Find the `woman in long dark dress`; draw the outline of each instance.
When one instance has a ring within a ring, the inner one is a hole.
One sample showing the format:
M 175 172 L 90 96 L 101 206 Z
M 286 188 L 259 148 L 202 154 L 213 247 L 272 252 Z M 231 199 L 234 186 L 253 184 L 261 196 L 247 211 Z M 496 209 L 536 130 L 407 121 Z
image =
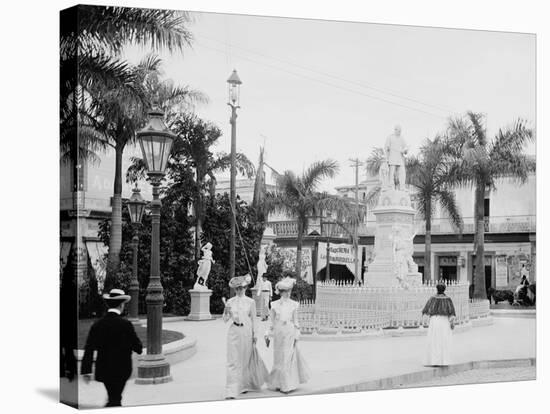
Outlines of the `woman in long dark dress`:
M 425 365 L 430 366 L 443 366 L 450 365 L 451 361 L 452 335 L 452 331 L 454 328 L 454 322 L 456 315 L 452 300 L 444 294 L 445 288 L 445 284 L 439 284 L 436 286 L 437 294 L 431 297 L 426 304 L 422 312 L 422 316 L 429 316 L 428 341 L 428 346 Z

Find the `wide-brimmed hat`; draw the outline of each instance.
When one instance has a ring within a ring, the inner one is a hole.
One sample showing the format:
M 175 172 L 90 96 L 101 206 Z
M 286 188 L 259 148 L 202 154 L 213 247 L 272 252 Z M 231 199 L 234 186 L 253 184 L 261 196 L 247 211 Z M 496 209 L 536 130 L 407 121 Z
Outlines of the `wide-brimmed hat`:
M 201 250 L 208 249 L 208 250 L 212 248 L 212 244 L 209 242 L 207 242 L 201 249 Z
M 246 275 L 233 277 L 229 282 L 229 287 L 234 289 L 238 287 L 244 287 L 250 284 L 252 279 L 250 275 L 248 274 Z
M 107 294 L 103 294 L 103 298 L 106 302 L 110 304 L 115 303 L 119 304 L 122 303 L 127 303 L 132 298 L 128 295 L 126 295 L 124 291 L 120 289 L 111 289 L 111 291 Z
M 296 279 L 290 277 L 286 277 L 276 283 L 276 291 L 278 291 L 291 290 L 295 283 L 296 283 Z

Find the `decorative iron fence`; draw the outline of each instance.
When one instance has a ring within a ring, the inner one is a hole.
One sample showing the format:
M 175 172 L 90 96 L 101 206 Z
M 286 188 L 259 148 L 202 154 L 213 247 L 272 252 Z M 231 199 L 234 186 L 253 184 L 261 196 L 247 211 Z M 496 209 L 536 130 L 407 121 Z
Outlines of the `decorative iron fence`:
M 396 287 L 367 287 L 356 284 L 331 281 L 333 282 L 318 282 L 317 287 L 317 302 L 307 301 L 300 304 L 299 315 L 300 328 L 303 333 L 318 334 L 366 332 L 386 328 L 410 328 L 424 326 L 425 321 L 421 313 L 426 302 L 435 292 L 435 283 L 431 282 L 421 286 L 404 289 Z M 456 313 L 456 323 L 461 324 L 467 322 L 472 318 L 480 318 L 489 316 L 489 301 L 470 301 L 468 294 L 470 284 L 451 281 L 443 281 L 447 286 L 446 293 L 453 301 Z

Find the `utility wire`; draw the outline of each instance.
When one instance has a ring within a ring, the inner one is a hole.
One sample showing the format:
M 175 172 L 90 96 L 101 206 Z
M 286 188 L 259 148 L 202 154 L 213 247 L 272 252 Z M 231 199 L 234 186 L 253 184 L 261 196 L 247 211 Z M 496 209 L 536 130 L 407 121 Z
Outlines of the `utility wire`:
M 436 105 L 425 102 L 399 94 L 396 92 L 375 87 L 364 83 L 351 80 L 326 72 L 321 71 L 317 69 L 312 68 L 290 61 L 271 56 L 226 42 L 221 41 L 204 35 L 199 36 L 225 46 L 229 46 L 243 51 L 252 54 L 276 61 L 318 74 L 334 79 L 349 83 L 364 88 L 369 89 L 395 97 L 444 111 L 459 112 L 453 108 L 440 105 Z
M 345 91 L 367 97 L 376 100 L 384 102 L 418 112 L 430 115 L 442 119 L 447 119 L 447 116 L 443 116 L 438 114 L 417 108 L 379 97 L 375 96 L 339 85 L 314 78 L 295 72 L 252 59 L 241 55 L 240 58 L 251 62 L 288 73 L 296 76 L 329 86 Z M 218 52 L 225 53 L 225 51 L 204 44 L 200 42 L 194 42 L 205 48 L 213 50 Z

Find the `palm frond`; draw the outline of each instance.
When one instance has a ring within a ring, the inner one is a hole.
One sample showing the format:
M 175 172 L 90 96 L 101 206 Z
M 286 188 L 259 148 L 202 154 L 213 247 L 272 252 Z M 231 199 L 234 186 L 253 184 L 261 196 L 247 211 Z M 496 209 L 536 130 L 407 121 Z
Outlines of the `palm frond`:
M 380 166 L 386 155 L 384 149 L 379 147 L 375 147 L 369 156 L 366 161 L 366 166 L 367 174 L 371 176 L 376 176 L 379 172 Z
M 304 173 L 300 181 L 302 182 L 304 192 L 314 191 L 322 180 L 325 178 L 332 178 L 338 173 L 339 169 L 338 163 L 334 160 L 327 160 L 315 161 Z
M 462 233 L 463 227 L 463 220 L 459 210 L 458 206 L 454 192 L 447 189 L 442 189 L 436 192 L 436 197 L 441 206 L 449 215 L 450 221 L 454 228 L 459 230 L 460 233 Z

